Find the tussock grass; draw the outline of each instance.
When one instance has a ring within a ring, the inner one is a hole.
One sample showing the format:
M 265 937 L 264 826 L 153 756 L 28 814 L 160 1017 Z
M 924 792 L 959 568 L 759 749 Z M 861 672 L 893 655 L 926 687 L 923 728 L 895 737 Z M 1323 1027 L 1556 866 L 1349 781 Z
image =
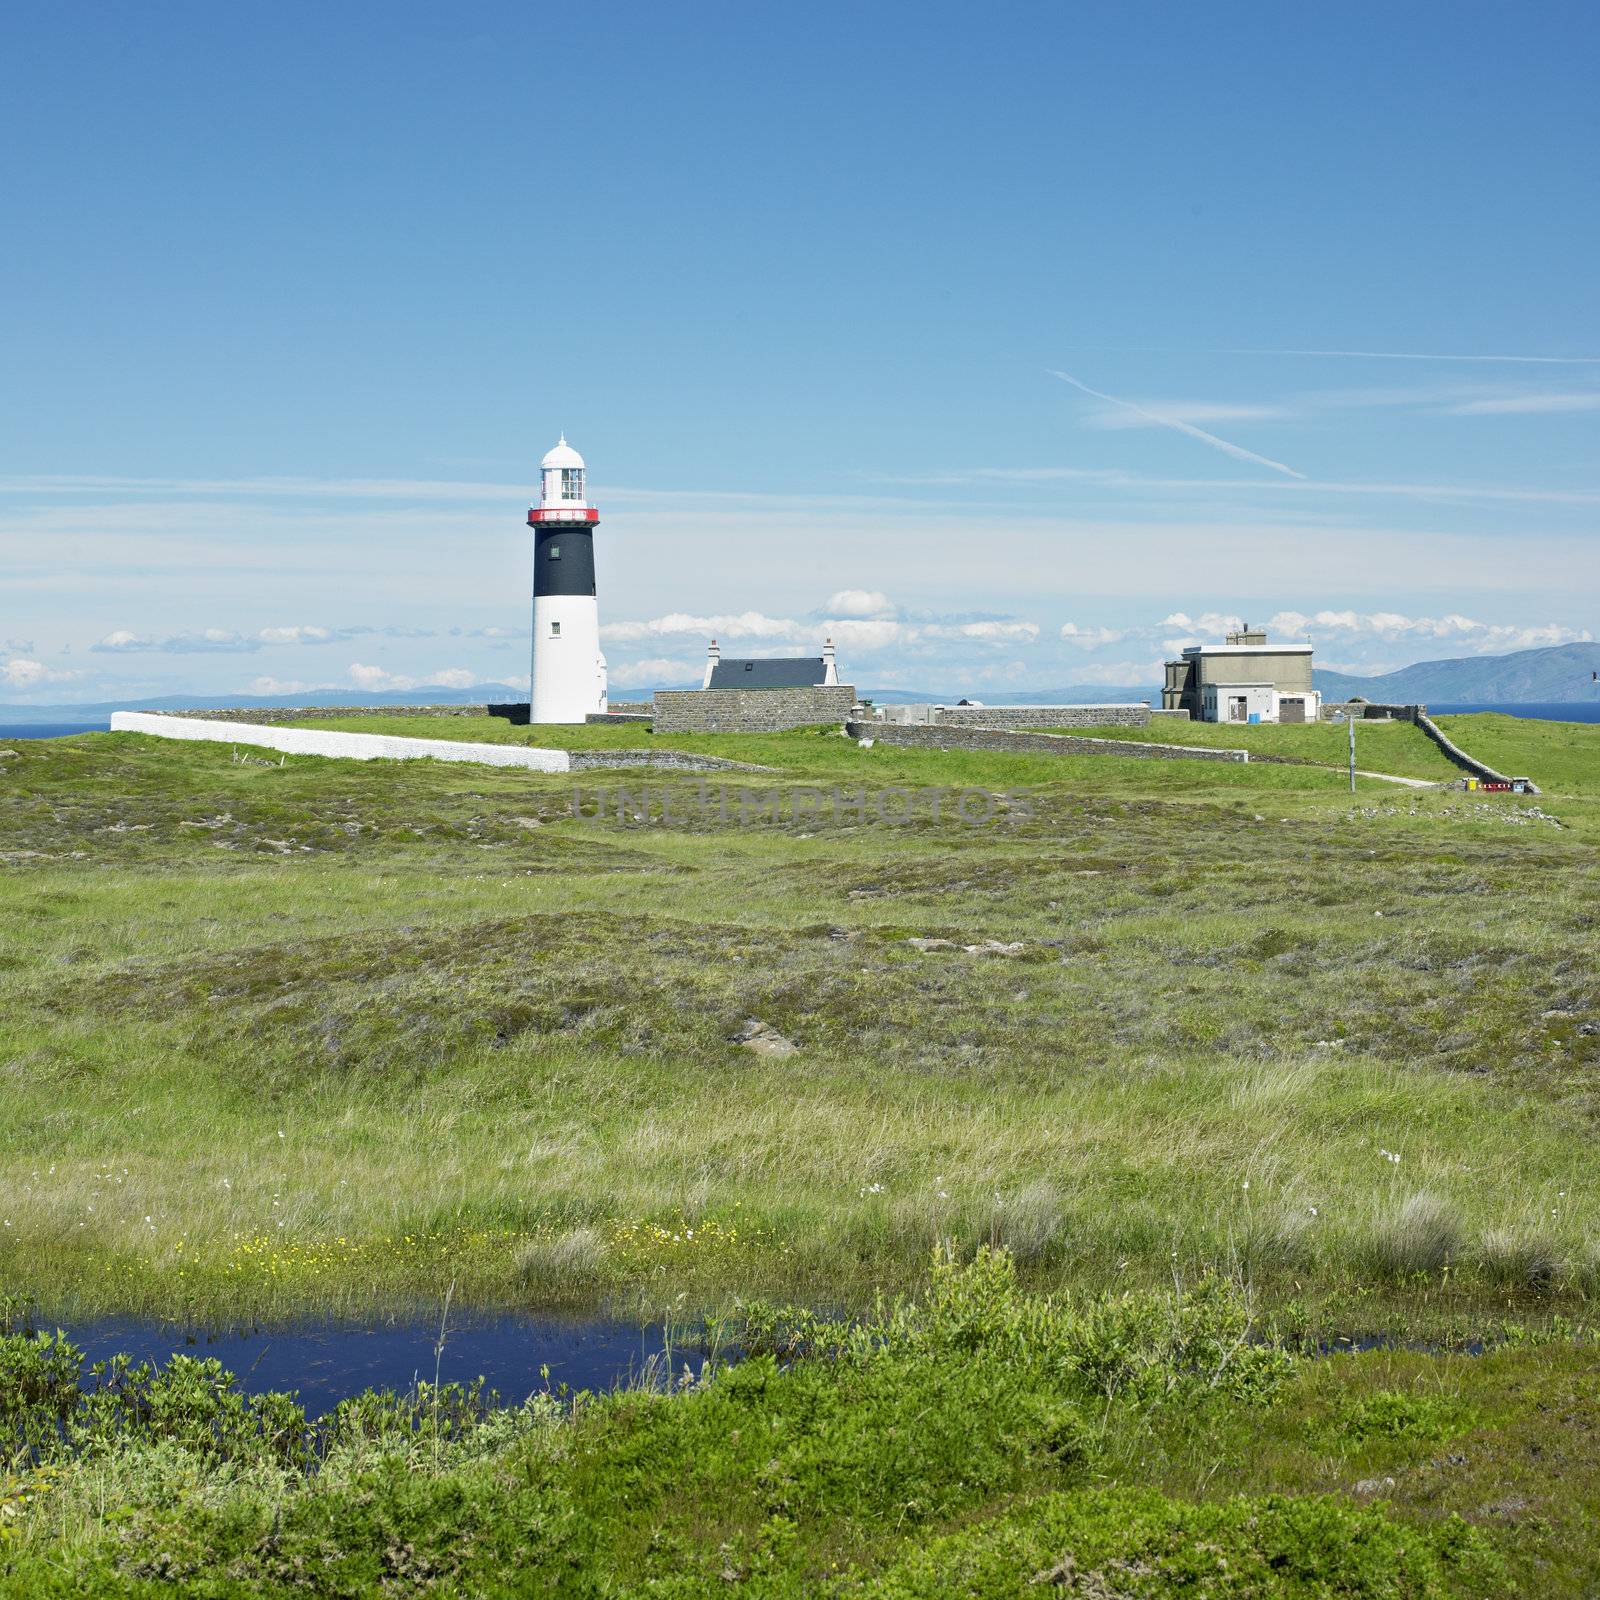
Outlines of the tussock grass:
M 1559 1244 L 1542 1233 L 1524 1229 L 1494 1229 L 1484 1235 L 1476 1251 L 1478 1264 L 1489 1282 L 1504 1288 L 1535 1295 L 1547 1295 L 1555 1290 L 1563 1275 L 1564 1263 Z
M 1438 1273 L 1461 1255 L 1462 1230 L 1457 1210 L 1437 1195 L 1421 1192 L 1411 1194 L 1393 1208 L 1373 1219 L 1368 1247 L 1374 1269 L 1395 1278 Z

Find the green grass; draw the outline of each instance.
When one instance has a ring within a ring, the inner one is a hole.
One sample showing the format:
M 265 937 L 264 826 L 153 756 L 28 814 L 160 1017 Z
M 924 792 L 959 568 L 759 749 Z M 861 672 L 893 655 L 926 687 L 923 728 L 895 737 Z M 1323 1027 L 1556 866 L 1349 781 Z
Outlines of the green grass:
M 1116 727 L 1090 730 L 1094 736 L 1248 750 L 1254 755 L 1311 762 L 1344 769 L 1348 766 L 1348 728 L 1344 724 L 1320 723 L 1299 725 L 1210 723 L 1156 717 L 1146 728 Z M 1357 767 L 1368 771 L 1447 781 L 1462 775 L 1427 736 L 1409 722 L 1359 722 L 1356 729 Z
M 1581 804 L 1556 828 L 1509 804 L 1367 786 L 1354 801 L 1320 769 L 892 751 L 804 732 L 726 744 L 786 770 L 753 786 L 1030 785 L 1026 802 L 983 829 L 927 814 L 903 828 L 844 818 L 663 823 L 574 820 L 567 780 L 434 763 L 234 762 L 228 748 L 103 735 L 29 745 L 7 765 L 0 888 L 0 1058 L 10 1115 L 0 1127 L 0 1269 L 53 1310 L 276 1315 L 428 1300 L 454 1275 L 476 1303 L 712 1303 L 749 1291 L 861 1304 L 877 1285 L 915 1284 L 935 1239 L 1023 1241 L 1030 1284 L 1162 1282 L 1171 1265 L 1246 1270 L 1271 1299 L 1309 1298 L 1330 1328 L 1449 1327 L 1539 1301 L 1585 1305 L 1595 1289 L 1595 1222 L 1586 1188 L 1600 1051 L 1600 993 L 1582 956 L 1600 872 Z M 1448 1210 L 1453 1248 L 1408 1280 L 1407 1201 L 1421 1192 Z M 735 1041 L 751 1016 L 795 1041 L 797 1056 L 761 1059 Z M 1012 957 L 964 953 L 987 939 L 1024 947 Z M 918 952 L 910 937 L 948 938 L 959 948 Z M 1556 1264 L 1520 1283 L 1516 1260 Z
M 1600 796 L 1600 724 L 1523 718 L 1497 713 L 1475 713 L 1440 716 L 1437 723 L 1455 743 L 1483 762 L 1508 775 L 1532 777 L 1545 797 Z

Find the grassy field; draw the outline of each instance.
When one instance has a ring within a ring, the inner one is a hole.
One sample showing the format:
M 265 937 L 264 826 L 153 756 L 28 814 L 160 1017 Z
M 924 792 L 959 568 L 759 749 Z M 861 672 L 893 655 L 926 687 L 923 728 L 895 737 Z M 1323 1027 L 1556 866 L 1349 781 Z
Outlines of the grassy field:
M 459 1396 L 364 1399 L 291 1461 L 292 1401 L 232 1402 L 219 1377 L 178 1367 L 109 1416 L 79 1410 L 65 1360 L 17 1334 L 0 1340 L 0 1421 L 14 1448 L 0 1468 L 0 1578 L 12 1593 L 290 1593 L 313 1571 L 326 1592 L 917 1594 L 1017 1594 L 1071 1556 L 1086 1593 L 1165 1594 L 1200 1549 L 1206 1593 L 1394 1596 L 1576 1593 L 1600 1580 L 1591 1521 L 1600 1499 L 1588 1324 L 1600 1286 L 1593 1141 L 1600 1075 L 1598 746 L 1525 724 L 1485 757 L 1551 779 L 1552 799 L 1405 790 L 1319 768 L 865 749 L 830 732 L 660 741 L 772 766 L 729 787 L 659 772 L 561 778 L 456 765 L 331 762 L 110 734 L 23 743 L 0 762 L 0 1286 L 52 1318 L 131 1310 L 195 1323 L 439 1305 L 633 1308 L 685 1317 L 762 1297 L 879 1316 L 835 1361 L 749 1368 L 678 1397 L 492 1408 Z M 1310 1361 L 1292 1352 L 1370 1335 L 1504 1346 L 1489 1358 L 1388 1352 Z M 792 1352 L 843 1335 L 755 1312 L 752 1336 Z M 628 727 L 575 730 L 592 745 L 637 748 L 649 735 Z M 909 1310 L 869 1313 L 877 1290 L 914 1296 Z
M 1158 718 L 1145 728 L 1116 727 L 1090 731 L 1110 737 L 1222 748 L 1245 748 L 1255 755 L 1311 762 L 1346 769 L 1348 760 L 1348 728 L 1343 724 L 1319 723 L 1300 725 L 1207 723 Z M 1449 781 L 1461 773 L 1421 731 L 1409 723 L 1376 721 L 1357 725 L 1357 766 L 1361 769 L 1395 775 Z
M 569 781 L 435 764 L 239 763 L 229 749 L 104 735 L 26 745 L 6 763 L 0 1043 L 10 1114 L 0 1135 L 5 1277 L 54 1309 L 274 1314 L 431 1298 L 454 1273 L 468 1298 L 502 1304 L 714 1302 L 750 1291 L 856 1305 L 881 1284 L 912 1284 L 936 1238 L 1013 1243 L 1036 1286 L 1162 1282 L 1171 1264 L 1246 1269 L 1267 1295 L 1309 1299 L 1343 1330 L 1502 1312 L 1534 1293 L 1585 1303 L 1596 1287 L 1595 1224 L 1587 1182 L 1600 1035 L 1591 939 L 1597 877 L 1592 810 L 1574 801 L 1558 825 L 1506 800 L 1364 786 L 1352 802 L 1337 774 L 1291 766 L 1209 766 L 859 748 L 834 734 L 683 741 L 783 767 L 722 809 L 676 778 L 674 817 L 576 817 Z M 793 815 L 796 794 L 913 789 L 910 823 L 892 826 L 869 804 Z M 947 796 L 982 784 L 1011 789 L 1014 802 L 982 826 L 962 826 Z M 738 1041 L 752 1018 L 795 1043 L 794 1056 L 761 1056 Z

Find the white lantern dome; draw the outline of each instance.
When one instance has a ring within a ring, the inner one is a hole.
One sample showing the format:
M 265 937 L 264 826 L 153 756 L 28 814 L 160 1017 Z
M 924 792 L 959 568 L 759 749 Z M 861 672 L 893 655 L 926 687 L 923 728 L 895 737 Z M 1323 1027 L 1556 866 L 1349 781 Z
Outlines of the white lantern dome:
M 545 454 L 541 463 L 541 470 L 562 469 L 583 469 L 585 464 L 581 455 L 567 443 L 563 434 L 559 440 L 558 444 Z

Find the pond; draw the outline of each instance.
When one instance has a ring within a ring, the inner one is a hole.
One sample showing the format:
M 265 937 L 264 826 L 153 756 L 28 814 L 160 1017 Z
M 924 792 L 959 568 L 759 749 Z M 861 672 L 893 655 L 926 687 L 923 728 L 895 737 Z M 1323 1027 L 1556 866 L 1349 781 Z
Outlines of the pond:
M 243 1328 L 212 1332 L 186 1331 L 169 1323 L 113 1318 L 64 1329 L 89 1363 L 119 1353 L 164 1365 L 175 1354 L 218 1359 L 245 1392 L 294 1391 L 310 1416 L 321 1416 L 344 1399 L 367 1389 L 409 1390 L 418 1380 L 434 1381 L 437 1318 L 375 1324 L 327 1322 L 273 1329 Z M 503 1316 L 467 1318 L 449 1324 L 438 1370 L 440 1381 L 467 1384 L 480 1377 L 505 1403 L 516 1404 L 544 1388 L 601 1391 L 650 1379 L 659 1383 L 668 1362 L 675 1376 L 688 1364 L 697 1375 L 706 1356 L 704 1345 L 681 1329 L 617 1319 L 570 1319 Z

